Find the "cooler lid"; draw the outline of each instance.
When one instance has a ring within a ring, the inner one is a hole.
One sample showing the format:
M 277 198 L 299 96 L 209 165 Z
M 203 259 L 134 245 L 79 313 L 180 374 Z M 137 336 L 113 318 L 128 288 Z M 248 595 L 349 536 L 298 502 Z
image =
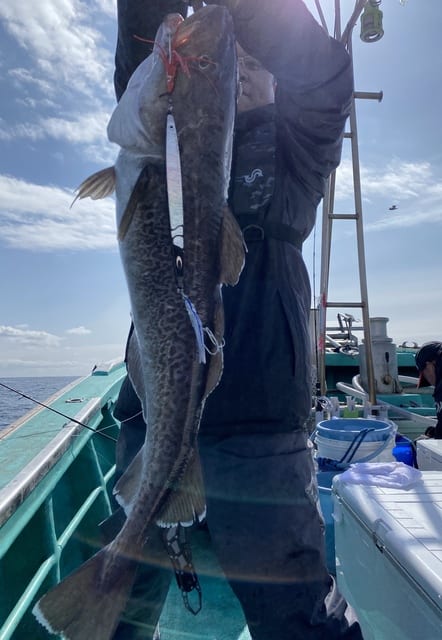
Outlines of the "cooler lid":
M 437 439 L 430 438 L 417 441 L 417 449 L 424 449 L 427 451 L 431 452 L 431 457 L 440 460 L 442 463 L 442 439 Z
M 392 557 L 421 587 L 442 611 L 442 471 L 422 471 L 422 480 L 412 488 L 405 490 L 344 483 L 339 475 L 335 476 L 333 484 L 334 493 L 340 498 L 343 507 L 348 507 L 372 534 L 377 545 L 384 548 Z

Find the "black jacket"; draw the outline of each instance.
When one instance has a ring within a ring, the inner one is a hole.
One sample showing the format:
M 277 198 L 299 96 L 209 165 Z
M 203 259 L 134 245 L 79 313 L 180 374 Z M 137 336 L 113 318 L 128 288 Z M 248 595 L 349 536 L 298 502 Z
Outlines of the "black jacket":
M 244 48 L 274 74 L 277 84 L 275 104 L 240 114 L 236 120 L 230 193 L 230 206 L 243 228 L 248 249 L 245 268 L 236 287 L 223 289 L 226 320 L 224 373 L 219 385 L 207 400 L 201 427 L 203 433 L 230 434 L 240 432 L 285 431 L 302 427 L 311 407 L 311 376 L 309 322 L 311 295 L 308 276 L 301 254 L 301 245 L 314 226 L 317 207 L 324 193 L 326 179 L 340 161 L 343 129 L 350 109 L 353 79 L 350 59 L 343 46 L 328 36 L 316 22 L 300 0 L 274 0 L 267 2 L 252 0 L 224 0 L 232 12 L 237 39 Z M 129 33 L 146 33 L 151 39 L 159 23 L 142 25 L 122 19 L 122 12 L 129 12 L 132 18 L 140 16 L 139 3 L 119 0 L 120 25 L 115 74 L 117 96 L 121 95 L 130 74 L 147 53 L 127 37 Z M 183 3 L 170 0 L 159 3 L 165 13 L 183 9 Z M 151 1 L 144 17 L 159 18 Z
M 437 423 L 434 429 L 433 437 L 437 439 L 442 439 L 442 380 L 439 380 L 435 387 L 433 395 L 436 407 Z

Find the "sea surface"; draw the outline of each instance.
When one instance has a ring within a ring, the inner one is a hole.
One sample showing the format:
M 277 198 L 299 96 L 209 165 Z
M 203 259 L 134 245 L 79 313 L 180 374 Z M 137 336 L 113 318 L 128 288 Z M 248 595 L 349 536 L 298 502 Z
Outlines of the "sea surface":
M 26 377 L 0 378 L 0 431 L 37 406 L 32 400 L 21 396 L 17 393 L 1 386 L 2 383 L 40 402 L 44 402 L 55 393 L 78 378 L 64 376 L 62 377 Z

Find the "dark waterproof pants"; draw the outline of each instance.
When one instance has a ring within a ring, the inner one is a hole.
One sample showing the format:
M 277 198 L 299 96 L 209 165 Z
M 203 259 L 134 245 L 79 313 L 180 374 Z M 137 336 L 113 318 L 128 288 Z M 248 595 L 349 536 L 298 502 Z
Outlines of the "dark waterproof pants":
M 291 433 L 240 435 L 222 439 L 200 435 L 199 448 L 202 462 L 207 501 L 207 522 L 214 551 L 227 578 L 243 609 L 253 640 L 361 639 L 362 635 L 345 601 L 339 594 L 325 567 L 323 522 L 317 508 L 317 487 L 308 435 L 304 430 Z M 165 600 L 172 574 L 168 557 L 162 545 L 158 529 L 154 527 L 146 548 L 145 562 L 140 564 L 133 595 L 115 635 L 114 640 L 151 639 Z M 124 421 L 118 448 L 120 453 L 119 464 L 128 455 L 136 453 L 132 448 L 142 443 L 144 432 L 142 421 L 136 425 Z M 125 389 L 119 403 L 119 420 L 135 414 L 137 410 L 122 411 Z

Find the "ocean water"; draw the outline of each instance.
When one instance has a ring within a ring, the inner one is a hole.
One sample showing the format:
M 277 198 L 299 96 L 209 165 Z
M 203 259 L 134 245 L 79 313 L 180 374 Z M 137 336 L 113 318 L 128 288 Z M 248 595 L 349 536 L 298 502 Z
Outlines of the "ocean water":
M 0 383 L 3 383 L 16 390 L 19 391 L 40 402 L 45 402 L 49 397 L 78 378 L 64 376 L 62 377 L 28 377 L 0 378 Z M 32 400 L 23 397 L 14 392 L 0 385 L 0 430 L 8 426 L 13 422 L 37 406 Z

